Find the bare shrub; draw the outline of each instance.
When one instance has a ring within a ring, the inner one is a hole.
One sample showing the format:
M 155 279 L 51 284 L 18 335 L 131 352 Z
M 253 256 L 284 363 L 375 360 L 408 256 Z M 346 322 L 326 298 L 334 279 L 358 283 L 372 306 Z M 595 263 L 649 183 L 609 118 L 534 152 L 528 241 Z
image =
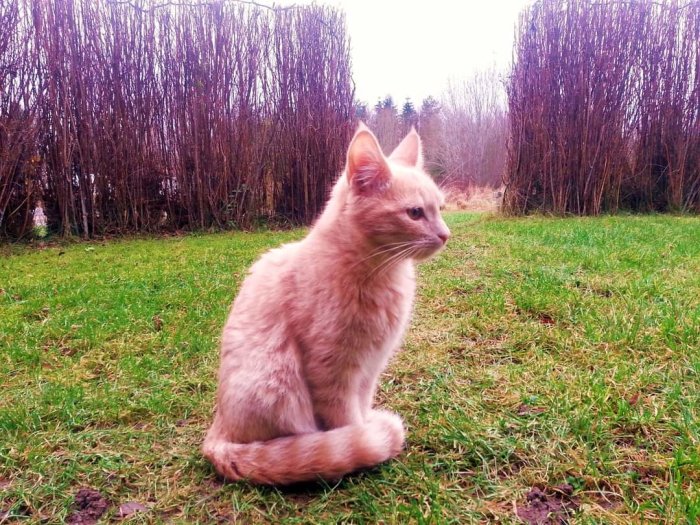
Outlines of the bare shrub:
M 5 23 L 17 29 L 1 36 L 11 44 L 0 49 L 3 84 L 1 118 L 16 123 L 2 126 L 2 133 L 25 133 L 21 141 L 0 136 L 0 210 L 6 218 L 18 200 L 26 202 L 25 211 L 12 211 L 11 217 L 30 216 L 34 203 L 41 197 L 50 228 L 65 234 L 93 235 L 182 228 L 247 227 L 261 219 L 300 223 L 310 222 L 320 210 L 331 182 L 341 168 L 353 115 L 349 52 L 343 14 L 335 9 L 313 5 L 269 9 L 248 2 L 162 3 L 73 0 L 46 2 L 39 0 L 11 0 L 0 5 L 0 23 L 24 13 L 24 24 Z M 6 71 L 26 71 L 25 76 L 8 84 Z M 5 219 L 0 234 L 17 236 Z M 5 166 L 6 150 L 19 159 Z
M 505 168 L 507 127 L 506 104 L 505 90 L 497 70 L 493 68 L 476 73 L 473 77 L 460 81 L 451 80 L 442 99 L 443 134 L 438 155 L 445 177 L 444 184 L 464 188 L 475 186 L 481 188 L 497 188 L 501 186 Z
M 700 2 L 611 1 L 577 0 L 570 1 L 544 0 L 528 8 L 521 17 L 514 50 L 515 60 L 508 88 L 510 134 L 505 209 L 515 214 L 538 210 L 556 213 L 594 214 L 626 208 L 637 210 L 695 209 L 700 208 L 699 112 Z
M 36 123 L 36 98 L 37 82 L 36 73 L 32 66 L 36 56 L 34 47 L 27 30 L 31 15 L 25 6 L 13 0 L 0 0 L 0 96 L 0 237 L 21 237 L 31 231 L 33 204 L 39 191 L 38 176 L 38 159 L 36 153 L 37 128 Z
M 397 107 L 392 97 L 388 94 L 384 99 L 377 101 L 372 112 L 369 116 L 368 124 L 372 129 L 384 151 L 388 153 L 392 151 L 399 143 L 405 134 Z

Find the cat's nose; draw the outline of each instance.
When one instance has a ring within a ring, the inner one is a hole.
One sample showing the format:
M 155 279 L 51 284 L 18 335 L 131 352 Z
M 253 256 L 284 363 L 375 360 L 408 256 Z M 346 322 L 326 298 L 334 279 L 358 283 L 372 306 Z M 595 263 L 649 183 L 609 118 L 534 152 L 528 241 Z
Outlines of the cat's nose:
M 440 217 L 435 225 L 435 233 L 442 242 L 443 245 L 445 245 L 450 236 L 450 231 L 443 219 Z

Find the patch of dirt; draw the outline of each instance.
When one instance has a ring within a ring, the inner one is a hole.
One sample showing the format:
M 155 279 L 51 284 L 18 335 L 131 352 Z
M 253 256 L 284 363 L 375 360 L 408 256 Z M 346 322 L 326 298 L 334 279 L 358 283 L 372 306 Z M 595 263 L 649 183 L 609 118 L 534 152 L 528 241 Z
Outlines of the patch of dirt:
M 640 392 L 636 392 L 630 396 L 627 400 L 627 402 L 631 405 L 629 406 L 634 406 L 639 402 L 640 398 Z
M 284 495 L 285 499 L 300 505 L 304 505 L 309 503 L 314 500 L 327 489 L 328 483 L 317 481 L 308 481 L 306 482 L 300 482 L 268 489 L 271 492 L 278 492 Z M 355 477 L 362 476 L 365 471 L 359 471 L 352 474 L 350 477 Z M 348 478 L 344 478 L 337 487 L 341 488 L 346 483 Z
M 213 477 L 208 479 L 204 481 L 204 485 L 206 485 L 209 489 L 214 491 L 219 490 L 225 486 L 225 481 L 217 476 L 218 477 Z
M 554 318 L 550 315 L 546 313 L 541 313 L 538 315 L 538 319 L 541 324 L 550 325 L 556 324 Z
M 71 357 L 80 351 L 78 347 L 72 344 L 73 342 L 70 334 L 65 334 L 60 337 L 54 338 L 49 338 L 44 341 L 41 348 L 46 352 L 57 350 L 62 356 Z
M 461 470 L 454 472 L 450 472 L 446 475 L 452 475 L 456 478 L 456 482 L 458 486 L 466 489 L 478 489 L 478 487 L 475 487 L 474 478 L 476 476 L 476 472 L 474 470 L 467 468 L 462 468 Z M 448 469 L 441 467 L 436 468 L 436 472 L 446 472 Z
M 614 443 L 619 446 L 624 447 L 630 448 L 635 446 L 636 442 L 635 438 L 632 436 L 615 436 L 613 440 Z
M 540 414 L 546 412 L 546 408 L 538 406 L 534 406 L 528 405 L 523 403 L 518 406 L 517 410 L 517 414 L 520 416 L 535 415 Z
M 502 480 L 510 478 L 515 476 L 519 474 L 525 467 L 526 463 L 517 457 L 512 459 L 506 464 L 496 472 L 497 477 Z
M 148 507 L 138 502 L 133 501 L 129 501 L 124 503 L 119 506 L 118 513 L 118 517 L 124 518 L 138 512 L 146 512 L 150 509 Z
M 484 285 L 479 284 L 469 289 L 463 288 L 456 288 L 452 289 L 449 293 L 456 296 L 462 297 L 466 297 L 476 295 L 482 293 L 484 290 Z M 479 316 L 479 312 L 477 311 L 472 315 Z
M 617 508 L 621 506 L 623 502 L 623 498 L 617 494 L 608 492 L 609 493 L 598 493 L 593 495 L 592 498 L 595 503 L 603 509 L 607 510 L 611 510 Z
M 549 313 L 541 311 L 537 311 L 529 308 L 524 309 L 516 305 L 514 308 L 516 314 L 523 317 L 537 321 L 541 324 L 547 326 L 552 326 L 556 324 L 556 320 L 554 316 Z
M 43 322 L 47 320 L 50 316 L 50 308 L 47 306 L 43 306 L 40 310 L 28 313 L 24 315 L 25 319 L 30 321 Z
M 618 422 L 613 424 L 612 433 L 612 441 L 619 446 L 631 448 L 660 451 L 658 452 L 674 450 L 673 440 L 664 440 L 652 439 L 652 434 L 647 425 L 630 422 Z
M 503 521 L 512 513 L 512 506 L 511 502 L 491 501 L 486 500 L 481 505 L 481 510 L 488 518 L 498 522 Z M 489 521 L 490 524 L 493 521 Z
M 579 279 L 574 282 L 574 286 L 587 292 L 603 297 L 608 298 L 612 297 L 613 293 L 609 288 L 605 287 L 605 285 L 582 283 Z
M 80 488 L 75 496 L 73 506 L 73 512 L 67 517 L 67 523 L 74 525 L 94 525 L 110 506 L 109 501 L 103 497 L 101 493 L 91 488 Z
M 517 517 L 529 525 L 564 525 L 568 523 L 570 514 L 576 511 L 580 505 L 578 499 L 573 496 L 574 488 L 568 484 L 563 484 L 556 487 L 532 488 L 526 496 L 526 502 L 517 505 L 516 509 Z
M 592 286 L 594 287 L 588 287 L 588 291 L 589 290 L 596 295 L 600 296 L 601 297 L 608 298 L 612 297 L 613 293 L 610 289 L 596 286 Z
M 408 447 L 412 450 L 418 451 L 423 454 L 434 455 L 438 455 L 439 453 L 438 449 L 430 444 L 426 443 L 417 443 L 409 442 Z
M 627 472 L 636 478 L 637 481 L 644 484 L 651 484 L 654 480 L 667 481 L 667 471 L 659 467 L 640 465 L 634 465 L 629 468 Z

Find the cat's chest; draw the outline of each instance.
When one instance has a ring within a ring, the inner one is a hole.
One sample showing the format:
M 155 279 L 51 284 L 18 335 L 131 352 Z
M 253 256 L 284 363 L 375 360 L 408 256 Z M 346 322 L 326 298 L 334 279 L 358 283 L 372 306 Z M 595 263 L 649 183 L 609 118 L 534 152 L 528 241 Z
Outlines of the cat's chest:
M 415 292 L 415 282 L 412 272 L 405 275 L 400 275 L 375 287 L 364 287 L 360 286 L 348 291 L 349 295 L 344 302 L 340 302 L 337 309 L 338 315 L 333 324 L 337 327 L 337 341 L 342 341 L 345 346 L 354 346 L 360 349 L 375 349 L 396 344 L 404 332 L 410 316 Z

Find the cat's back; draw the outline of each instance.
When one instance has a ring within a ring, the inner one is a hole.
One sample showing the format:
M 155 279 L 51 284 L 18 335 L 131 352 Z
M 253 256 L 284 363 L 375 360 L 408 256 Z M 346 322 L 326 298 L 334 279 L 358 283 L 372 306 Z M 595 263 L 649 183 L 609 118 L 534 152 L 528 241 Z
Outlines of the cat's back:
M 248 272 L 249 276 L 259 276 L 269 277 L 270 272 L 277 274 L 282 270 L 292 266 L 295 262 L 297 258 L 303 241 L 288 243 L 271 249 L 264 253 L 251 267 Z
M 251 266 L 239 292 L 238 296 L 234 304 L 243 302 L 248 303 L 251 299 L 256 303 L 263 303 L 269 300 L 279 301 L 287 290 L 286 282 L 293 271 L 299 257 L 302 241 L 290 243 L 271 249 L 265 253 Z

